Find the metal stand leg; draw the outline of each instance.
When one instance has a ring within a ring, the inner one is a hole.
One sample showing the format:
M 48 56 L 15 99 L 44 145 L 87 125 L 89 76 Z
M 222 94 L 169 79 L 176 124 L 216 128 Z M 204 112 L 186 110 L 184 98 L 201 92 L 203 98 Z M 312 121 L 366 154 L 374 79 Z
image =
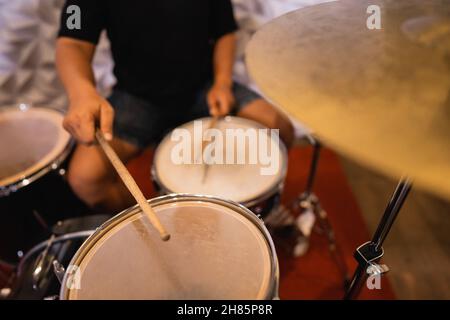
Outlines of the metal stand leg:
M 330 253 L 338 266 L 344 280 L 344 287 L 346 287 L 349 281 L 347 266 L 340 249 L 336 242 L 334 232 L 329 222 L 327 214 L 321 205 L 318 197 L 312 192 L 314 185 L 317 172 L 319 157 L 320 159 L 321 144 L 311 137 L 309 139 L 314 148 L 313 153 L 310 170 L 306 185 L 305 192 L 298 198 L 298 205 L 303 211 L 308 210 L 312 211 L 320 227 L 328 239 Z
M 369 275 L 380 275 L 387 272 L 388 268 L 377 264 L 383 255 L 384 251 L 382 245 L 388 234 L 393 224 L 411 189 L 411 182 L 408 180 L 402 180 L 398 185 L 382 217 L 372 240 L 360 246 L 356 251 L 354 256 L 358 263 L 358 266 L 354 274 L 349 287 L 345 295 L 344 299 L 355 299 L 359 294 L 364 283 L 366 282 Z
M 317 172 L 318 164 L 320 156 L 321 148 L 322 148 L 321 143 L 309 136 L 309 139 L 310 143 L 313 147 L 313 153 L 310 168 L 309 174 L 304 194 L 311 194 L 313 189 Z

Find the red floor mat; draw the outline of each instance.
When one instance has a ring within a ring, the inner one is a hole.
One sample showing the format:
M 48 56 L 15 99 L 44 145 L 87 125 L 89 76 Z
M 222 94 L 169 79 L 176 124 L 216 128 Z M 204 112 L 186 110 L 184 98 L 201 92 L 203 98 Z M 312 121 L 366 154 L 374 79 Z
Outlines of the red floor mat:
M 351 274 L 357 264 L 353 258 L 353 253 L 356 247 L 370 239 L 370 237 L 355 199 L 348 184 L 338 158 L 334 153 L 328 150 L 323 150 L 320 161 L 318 175 L 315 187 L 315 192 L 319 197 L 324 208 L 327 212 L 331 223 Z M 344 293 L 342 279 L 338 269 L 328 250 L 328 242 L 323 236 L 313 233 L 308 253 L 300 258 L 291 258 L 279 250 L 278 254 L 280 267 L 280 299 L 341 299 Z M 295 148 L 290 150 L 288 176 L 282 202 L 289 203 L 299 193 L 303 190 L 308 172 L 311 155 L 311 148 Z M 148 150 L 141 156 L 130 163 L 128 167 L 148 198 L 155 196 L 150 178 L 150 171 L 152 151 Z M 396 299 L 387 278 L 383 277 L 380 290 L 373 290 L 363 289 L 360 299 Z

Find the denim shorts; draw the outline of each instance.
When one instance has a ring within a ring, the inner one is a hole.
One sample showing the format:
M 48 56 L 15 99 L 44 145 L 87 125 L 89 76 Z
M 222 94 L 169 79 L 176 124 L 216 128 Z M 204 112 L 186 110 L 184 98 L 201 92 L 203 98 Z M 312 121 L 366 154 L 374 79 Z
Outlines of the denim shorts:
M 154 102 L 138 97 L 119 89 L 114 90 L 112 94 L 108 99 L 115 111 L 114 126 L 114 136 L 138 147 L 142 149 L 150 145 L 155 145 L 167 134 L 176 127 L 193 120 L 209 116 L 209 110 L 207 102 L 207 94 L 210 84 L 202 90 L 192 99 L 177 99 L 173 101 L 164 101 Z M 252 102 L 261 98 L 258 94 L 242 85 L 235 83 L 233 85 L 233 91 L 236 102 L 233 114 L 235 114 Z

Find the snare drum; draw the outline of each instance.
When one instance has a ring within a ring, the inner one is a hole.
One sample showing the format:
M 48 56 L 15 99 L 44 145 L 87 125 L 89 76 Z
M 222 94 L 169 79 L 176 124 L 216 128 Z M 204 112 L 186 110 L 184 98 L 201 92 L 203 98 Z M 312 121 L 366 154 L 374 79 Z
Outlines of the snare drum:
M 84 243 L 71 262 L 70 271 L 65 274 L 60 293 L 60 299 L 251 299 L 273 299 L 277 297 L 279 273 L 276 253 L 270 236 L 264 225 L 254 214 L 244 207 L 235 203 L 210 197 L 183 195 L 171 195 L 149 200 L 160 221 L 171 235 L 171 239 L 166 242 L 161 241 L 159 233 L 147 223 L 139 207 L 135 206 L 119 214 L 104 224 Z
M 172 139 L 172 132 L 163 139 L 155 153 L 152 170 L 152 177 L 157 189 L 163 194 L 178 193 L 184 193 L 215 196 L 240 203 L 264 218 L 279 204 L 280 196 L 282 192 L 287 170 L 287 151 L 281 140 L 273 144 L 277 150 L 270 150 L 274 155 L 278 155 L 278 167 L 272 175 L 262 175 L 261 170 L 264 166 L 259 162 L 251 165 L 248 160 L 246 164 L 218 164 L 209 166 L 206 180 L 203 179 L 205 167 L 200 164 L 175 164 L 171 159 L 172 150 L 178 142 Z M 246 119 L 229 116 L 217 122 L 215 128 L 220 130 L 225 138 L 227 129 L 241 130 L 254 129 L 267 129 L 258 123 Z M 194 138 L 194 120 L 178 128 L 187 130 Z M 202 124 L 203 130 L 208 129 L 211 118 L 202 118 Z M 249 143 L 244 150 L 235 150 L 235 154 L 242 151 L 249 156 Z M 202 147 L 192 138 L 192 149 Z M 261 137 L 257 136 L 258 145 Z M 267 138 L 272 139 L 269 134 Z M 228 151 L 224 149 L 224 154 Z
M 80 206 L 81 210 L 86 210 L 73 195 L 61 175 L 64 173 L 63 164 L 72 149 L 73 143 L 68 133 L 62 128 L 63 114 L 53 109 L 28 107 L 24 104 L 17 107 L 0 107 L 0 218 L 2 222 L 0 226 L 0 259 L 12 262 L 17 262 L 17 250 L 26 251 L 38 242 L 48 237 L 48 233 L 35 217 L 39 215 L 50 226 L 57 221 L 65 218 L 76 206 Z

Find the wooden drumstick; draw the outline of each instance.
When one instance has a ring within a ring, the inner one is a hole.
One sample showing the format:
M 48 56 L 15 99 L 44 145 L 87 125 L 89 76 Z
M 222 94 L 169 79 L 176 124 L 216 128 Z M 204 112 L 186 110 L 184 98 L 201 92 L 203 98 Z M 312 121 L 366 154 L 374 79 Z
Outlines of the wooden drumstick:
M 219 117 L 218 116 L 214 116 L 210 121 L 207 129 L 203 131 L 205 131 L 215 128 L 219 119 Z M 202 146 L 202 153 L 204 149 L 208 144 L 210 142 L 206 141 L 203 141 Z
M 210 129 L 215 128 L 220 117 L 216 116 L 213 116 L 211 120 L 208 127 L 205 131 L 209 130 Z M 204 167 L 202 179 L 202 183 L 204 183 L 206 180 L 207 175 L 209 167 L 209 165 L 205 163 L 204 162 Z M 204 150 L 209 143 L 208 141 L 203 141 L 203 138 L 202 141 L 201 155 L 202 159 L 203 157 Z
M 162 240 L 166 241 L 170 239 L 170 235 L 166 231 L 160 222 L 158 218 L 144 196 L 133 178 L 127 169 L 118 156 L 109 144 L 104 137 L 102 132 L 97 129 L 96 132 L 96 137 L 98 142 L 109 160 L 115 169 L 125 185 L 137 202 L 141 209 L 145 214 L 155 228 L 160 234 Z

